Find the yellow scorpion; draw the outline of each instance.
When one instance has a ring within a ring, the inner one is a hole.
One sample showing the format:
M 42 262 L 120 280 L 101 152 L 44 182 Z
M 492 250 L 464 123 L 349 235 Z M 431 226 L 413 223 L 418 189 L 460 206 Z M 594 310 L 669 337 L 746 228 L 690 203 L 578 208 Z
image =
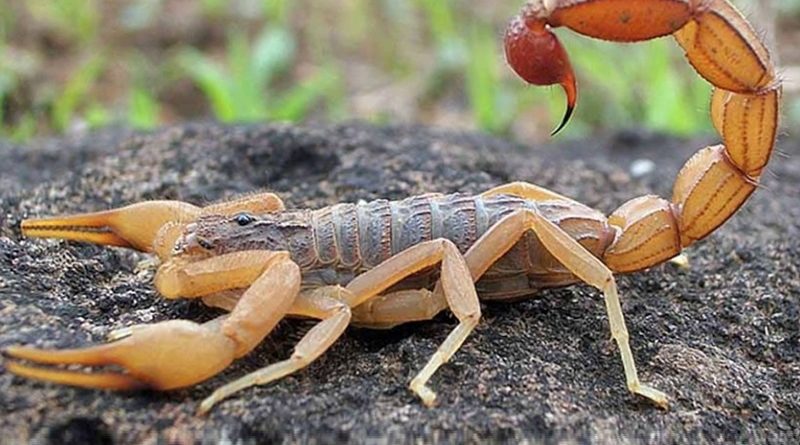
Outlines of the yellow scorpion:
M 617 291 L 615 274 L 638 271 L 666 261 L 723 224 L 755 190 L 775 143 L 781 88 L 765 46 L 739 12 L 726 0 L 541 0 L 528 2 L 509 26 L 505 36 L 506 59 L 523 79 L 535 85 L 561 84 L 567 93 L 567 111 L 559 129 L 567 122 L 577 99 L 576 80 L 565 51 L 550 29 L 561 25 L 594 38 L 628 42 L 673 35 L 698 73 L 714 85 L 710 115 L 725 144 L 700 149 L 678 173 L 671 201 L 650 195 L 631 199 L 608 217 L 554 192 L 521 181 L 500 186 L 479 195 L 423 195 L 402 200 L 333 205 L 319 210 L 286 210 L 277 195 L 265 193 L 204 207 L 173 201 L 150 201 L 99 213 L 23 221 L 21 228 L 25 236 L 58 238 L 132 248 L 156 254 L 161 261 L 154 284 L 165 298 L 200 298 L 206 304 L 226 309 L 229 313 L 202 324 L 180 319 L 114 331 L 108 344 L 82 349 L 48 350 L 19 346 L 6 348 L 7 370 L 20 376 L 89 388 L 132 389 L 146 387 L 165 390 L 189 386 L 212 377 L 255 348 L 285 316 L 320 320 L 297 344 L 292 356 L 220 387 L 199 405 L 202 414 L 221 400 L 249 386 L 265 384 L 302 369 L 326 351 L 351 323 L 382 329 L 411 321 L 428 319 L 448 308 L 460 321 L 409 385 L 427 406 L 433 404 L 436 396 L 427 383 L 436 370 L 452 357 L 481 319 L 480 301 L 529 298 L 540 289 L 585 282 L 603 292 L 613 338 L 619 346 L 628 390 L 666 408 L 668 396 L 638 379 Z M 90 366 L 119 365 L 125 372 L 83 372 L 44 366 L 75 364 Z

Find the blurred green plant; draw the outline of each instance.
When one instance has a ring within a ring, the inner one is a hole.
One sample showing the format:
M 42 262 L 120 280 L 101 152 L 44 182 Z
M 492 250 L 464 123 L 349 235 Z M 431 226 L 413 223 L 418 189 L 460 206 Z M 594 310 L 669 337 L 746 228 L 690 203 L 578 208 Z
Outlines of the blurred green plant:
M 91 98 L 87 93 L 97 80 L 105 66 L 105 57 L 97 53 L 83 64 L 66 83 L 63 90 L 56 98 L 53 103 L 51 117 L 53 127 L 59 131 L 65 131 L 71 123 L 79 106 L 85 104 L 92 108 L 89 120 L 92 127 L 100 126 L 106 123 L 108 114 L 100 111 L 101 106 L 93 102 Z
M 456 19 L 455 2 L 448 0 L 416 0 L 424 15 L 429 31 L 436 49 L 437 63 L 442 69 L 460 69 L 464 67 L 465 61 L 468 56 L 464 40 L 467 36 L 459 32 L 455 25 Z
M 475 27 L 471 33 L 468 47 L 469 55 L 465 73 L 466 81 L 466 90 L 473 116 L 480 128 L 486 131 L 498 134 L 507 133 L 513 123 L 516 116 L 515 98 L 512 91 L 501 82 L 500 70 L 502 67 L 498 65 L 497 45 L 494 41 L 494 35 L 491 30 L 485 27 Z
M 81 44 L 87 44 L 96 37 L 100 20 L 101 8 L 96 0 L 27 0 L 26 5 L 34 19 L 56 29 L 58 33 Z
M 157 30 L 165 15 L 177 13 L 162 0 L 144 0 L 132 3 L 115 0 L 0 0 L 0 9 L 32 18 L 33 23 L 19 22 L 13 14 L 0 14 L 0 137 L 23 139 L 42 131 L 101 126 L 114 122 L 147 129 L 184 117 L 183 110 L 205 112 L 203 106 L 177 107 L 169 91 L 176 85 L 194 84 L 214 117 L 222 121 L 300 120 L 324 115 L 331 119 L 349 118 L 364 75 L 379 91 L 388 84 L 401 86 L 400 91 L 413 96 L 404 102 L 416 120 L 456 111 L 458 118 L 494 134 L 517 134 L 533 127 L 538 135 L 557 124 L 565 109 L 561 89 L 528 87 L 511 73 L 503 59 L 502 34 L 505 20 L 517 11 L 522 0 L 493 2 L 477 0 L 414 0 L 408 3 L 391 0 L 207 0 L 182 5 L 177 12 L 190 11 L 175 36 L 194 35 L 195 40 L 173 42 L 169 32 L 139 48 L 136 37 Z M 710 130 L 708 107 L 710 87 L 689 67 L 677 46 L 669 38 L 632 46 L 595 41 L 558 28 L 557 33 L 570 54 L 579 82 L 580 104 L 563 137 L 582 137 L 598 129 L 639 125 L 685 135 Z M 787 0 L 775 4 L 785 22 L 800 19 L 800 0 Z M 51 61 L 48 51 L 58 55 L 57 80 L 41 86 L 34 81 Z M 44 31 L 45 38 L 19 52 L 15 32 L 23 28 L 22 35 Z M 391 122 L 398 118 L 378 105 L 368 116 L 361 109 L 356 117 Z M 786 103 L 787 120 L 796 119 L 800 105 Z M 103 83 L 113 83 L 113 94 L 97 95 Z M 757 7 L 753 0 L 736 0 L 744 9 Z M 33 54 L 33 65 L 25 61 L 25 54 Z
M 676 43 L 667 38 L 629 45 L 593 40 L 567 32 L 559 32 L 573 63 L 579 83 L 581 108 L 576 112 L 576 119 L 588 123 L 590 127 L 604 126 L 611 121 L 617 126 L 645 125 L 653 129 L 681 134 L 690 134 L 711 129 L 708 109 L 711 87 L 695 73 L 686 61 Z
M 128 121 L 133 128 L 142 129 L 150 129 L 156 127 L 159 123 L 160 106 L 156 98 L 153 97 L 149 91 L 141 87 L 134 87 L 130 93 L 129 102 Z
M 291 34 L 284 27 L 267 27 L 255 40 L 252 47 L 242 32 L 231 32 L 227 47 L 227 62 L 224 66 L 192 48 L 184 49 L 179 56 L 179 64 L 207 98 L 216 117 L 225 122 L 275 120 L 298 120 L 307 115 L 313 105 L 337 86 L 338 76 L 332 67 L 324 67 L 309 78 L 281 92 L 274 89 L 274 83 L 280 75 L 291 67 L 295 53 L 296 44 Z

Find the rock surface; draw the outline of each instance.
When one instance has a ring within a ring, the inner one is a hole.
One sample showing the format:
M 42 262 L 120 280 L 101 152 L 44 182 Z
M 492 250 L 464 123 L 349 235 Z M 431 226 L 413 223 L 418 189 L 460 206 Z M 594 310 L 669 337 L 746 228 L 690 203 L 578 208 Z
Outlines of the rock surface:
M 522 303 L 485 305 L 482 322 L 456 356 L 430 382 L 441 400 L 437 409 L 425 409 L 405 387 L 455 323 L 450 314 L 383 332 L 351 328 L 328 353 L 305 370 L 269 386 L 248 390 L 218 406 L 207 419 L 193 415 L 198 402 L 218 385 L 287 356 L 309 323 L 285 321 L 261 346 L 221 375 L 191 389 L 170 392 L 111 393 L 36 383 L 0 371 L 0 443 L 159 443 L 368 442 L 372 443 L 510 441 L 601 443 L 799 442 L 800 436 L 800 173 L 799 140 L 783 140 L 760 189 L 737 216 L 705 241 L 689 248 L 690 269 L 668 264 L 618 279 L 641 378 L 671 395 L 672 407 L 665 413 L 627 393 L 616 346 L 610 341 L 602 298 L 585 285 L 549 291 Z M 112 131 L 83 138 L 46 141 L 27 146 L 0 146 L 0 347 L 16 344 L 67 347 L 99 342 L 113 328 L 174 318 L 206 320 L 216 313 L 196 302 L 160 300 L 150 283 L 155 267 L 144 255 L 124 250 L 64 242 L 21 239 L 18 227 L 22 218 L 96 210 L 148 199 L 178 199 L 202 204 L 260 188 L 279 192 L 291 207 L 308 207 L 380 197 L 395 198 L 432 191 L 477 192 L 512 179 L 533 181 L 607 212 L 632 197 L 651 192 L 669 196 L 673 178 L 680 166 L 704 141 L 681 141 L 634 132 L 555 146 L 523 147 L 483 136 L 405 127 L 375 128 L 360 123 L 326 127 L 254 126 L 228 127 L 194 123 L 142 136 Z M 634 168 L 637 178 L 628 173 L 632 163 L 653 160 L 655 169 Z

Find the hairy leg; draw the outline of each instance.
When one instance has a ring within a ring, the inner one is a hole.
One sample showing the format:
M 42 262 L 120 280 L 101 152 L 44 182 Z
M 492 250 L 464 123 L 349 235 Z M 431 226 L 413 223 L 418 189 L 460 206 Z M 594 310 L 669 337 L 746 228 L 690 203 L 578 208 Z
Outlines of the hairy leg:
M 646 397 L 661 407 L 667 407 L 667 399 L 665 394 L 639 381 L 626 327 L 613 274 L 604 264 L 558 226 L 532 210 L 519 210 L 506 217 L 495 225 L 480 238 L 465 255 L 468 266 L 473 277 L 479 277 L 500 257 L 512 247 L 526 231 L 533 230 L 544 246 L 552 255 L 581 280 L 601 290 L 604 295 L 612 336 L 619 346 L 628 388 L 632 392 Z
M 454 328 L 426 365 L 410 383 L 410 388 L 430 407 L 435 401 L 436 394 L 425 385 L 434 372 L 454 354 L 477 324 L 480 318 L 480 306 L 473 282 L 462 255 L 451 241 L 444 238 L 421 243 L 398 254 L 356 278 L 347 285 L 347 289 L 352 293 L 351 307 L 356 307 L 377 296 L 393 285 L 416 272 L 441 263 L 441 275 L 442 291 L 448 306 L 459 321 L 458 325 Z
M 275 363 L 246 375 L 217 389 L 201 403 L 198 414 L 205 414 L 218 402 L 243 389 L 256 385 L 263 385 L 300 370 L 312 362 L 325 352 L 340 336 L 345 330 L 349 323 L 351 315 L 350 309 L 343 301 L 341 294 L 347 291 L 337 285 L 315 289 L 309 292 L 301 293 L 294 302 L 288 312 L 293 315 L 301 315 L 322 320 L 304 335 L 295 347 L 294 351 L 289 359 Z

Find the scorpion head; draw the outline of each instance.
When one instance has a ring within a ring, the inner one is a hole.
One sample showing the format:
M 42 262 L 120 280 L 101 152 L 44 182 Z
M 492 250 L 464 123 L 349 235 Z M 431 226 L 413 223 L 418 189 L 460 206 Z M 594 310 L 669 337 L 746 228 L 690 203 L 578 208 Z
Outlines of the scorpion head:
M 257 215 L 247 212 L 241 212 L 231 215 L 202 215 L 193 222 L 183 226 L 182 233 L 175 241 L 172 255 L 189 255 L 195 257 L 219 255 L 235 251 L 250 250 L 282 250 L 286 248 L 284 241 L 284 226 L 275 215 Z

